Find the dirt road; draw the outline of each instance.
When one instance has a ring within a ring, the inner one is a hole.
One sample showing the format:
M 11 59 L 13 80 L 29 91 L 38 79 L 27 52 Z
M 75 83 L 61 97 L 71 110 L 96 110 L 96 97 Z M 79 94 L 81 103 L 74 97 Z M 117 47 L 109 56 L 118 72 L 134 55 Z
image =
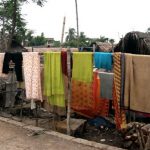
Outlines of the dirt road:
M 96 150 L 96 148 L 94 148 L 75 143 L 71 141 L 64 140 L 60 138 L 55 137 L 50 135 L 47 135 L 43 133 L 37 135 L 33 135 L 32 132 L 16 126 L 5 123 L 0 121 L 0 150 L 94 150 L 94 149 Z

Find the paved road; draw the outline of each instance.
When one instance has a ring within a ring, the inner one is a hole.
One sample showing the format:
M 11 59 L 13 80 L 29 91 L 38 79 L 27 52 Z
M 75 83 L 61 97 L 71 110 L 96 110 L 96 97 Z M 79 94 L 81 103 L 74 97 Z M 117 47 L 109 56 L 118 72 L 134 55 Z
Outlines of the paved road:
M 47 135 L 43 133 L 42 133 L 38 135 L 33 135 L 31 132 L 20 127 L 15 126 L 8 123 L 2 122 L 0 120 L 0 150 L 96 150 L 98 149 L 94 148 L 83 145 L 69 141 L 61 139 L 51 135 Z

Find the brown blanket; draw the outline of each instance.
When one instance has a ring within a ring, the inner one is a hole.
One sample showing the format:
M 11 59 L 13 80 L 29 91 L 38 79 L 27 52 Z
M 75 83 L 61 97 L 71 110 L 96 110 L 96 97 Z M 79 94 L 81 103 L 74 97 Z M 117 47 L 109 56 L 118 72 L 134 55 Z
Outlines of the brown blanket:
M 125 106 L 130 108 L 132 110 L 148 113 L 150 113 L 150 86 L 149 82 L 150 78 L 150 56 L 142 55 L 137 55 L 125 54 L 125 93 L 124 98 Z

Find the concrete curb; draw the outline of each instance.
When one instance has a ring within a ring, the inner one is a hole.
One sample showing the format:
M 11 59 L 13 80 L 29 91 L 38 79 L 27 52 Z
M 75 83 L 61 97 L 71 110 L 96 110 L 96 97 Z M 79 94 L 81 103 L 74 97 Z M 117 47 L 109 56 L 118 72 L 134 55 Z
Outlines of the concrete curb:
M 24 123 L 13 120 L 10 118 L 8 118 L 0 117 L 0 121 L 4 122 L 20 127 L 24 129 L 33 131 L 37 132 L 41 131 L 45 134 L 53 136 L 64 139 L 65 140 L 71 141 L 73 142 L 87 146 L 89 146 L 97 149 L 104 150 L 123 150 L 123 149 L 112 146 L 111 146 L 104 144 L 99 143 L 86 140 L 79 138 L 77 138 L 63 134 L 58 132 L 52 131 L 46 131 L 46 129 L 38 127 L 37 127 L 30 125 L 24 124 Z

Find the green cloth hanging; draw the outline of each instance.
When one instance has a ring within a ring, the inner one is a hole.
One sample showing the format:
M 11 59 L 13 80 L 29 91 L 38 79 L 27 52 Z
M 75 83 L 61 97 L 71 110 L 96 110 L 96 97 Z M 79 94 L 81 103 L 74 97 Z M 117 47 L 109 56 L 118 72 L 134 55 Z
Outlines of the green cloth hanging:
M 91 52 L 74 52 L 73 55 L 73 64 L 72 79 L 79 81 L 88 82 L 86 83 L 92 82 L 93 68 L 93 63 L 92 59 L 93 53 Z
M 59 52 L 45 52 L 44 55 L 44 95 L 48 97 L 48 101 L 50 104 L 51 105 L 62 107 L 65 107 L 65 103 L 64 88 L 64 84 L 62 72 L 61 63 L 61 53 Z

